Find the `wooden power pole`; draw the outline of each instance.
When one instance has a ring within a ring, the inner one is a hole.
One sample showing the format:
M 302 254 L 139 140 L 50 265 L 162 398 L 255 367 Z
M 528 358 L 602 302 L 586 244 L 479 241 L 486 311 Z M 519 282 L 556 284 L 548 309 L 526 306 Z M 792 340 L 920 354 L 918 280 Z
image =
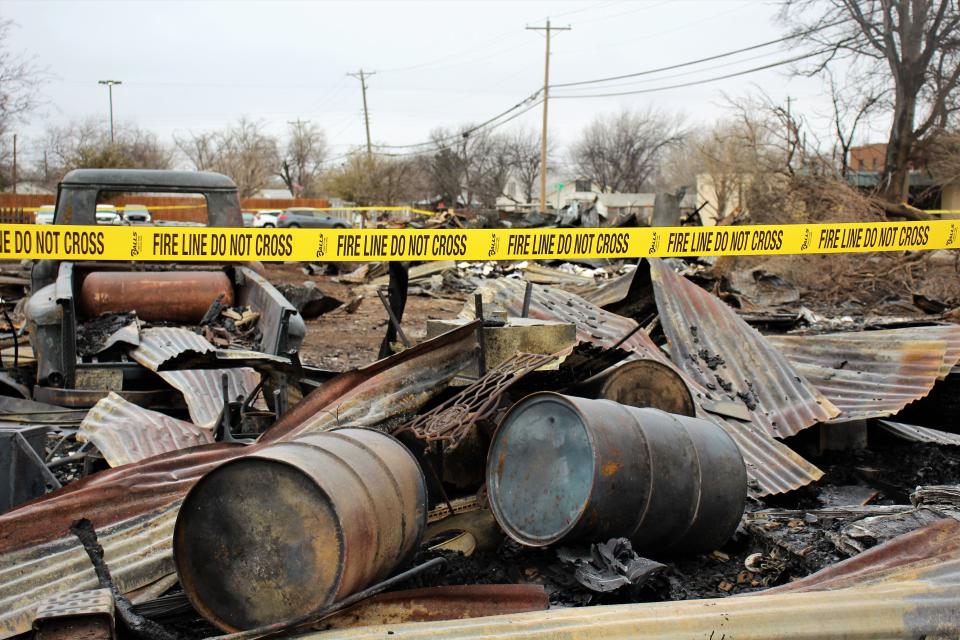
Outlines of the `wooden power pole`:
M 13 182 L 12 187 L 12 193 L 15 194 L 17 193 L 17 184 L 18 180 L 17 171 L 17 134 L 13 134 L 13 155 L 12 178 Z
M 551 31 L 569 31 L 572 27 L 552 27 L 548 18 L 544 27 L 526 27 L 527 30 L 544 31 L 546 43 L 543 96 L 543 116 L 541 142 L 540 187 L 540 195 L 539 210 L 541 214 L 546 212 L 547 147 L 548 108 L 549 86 L 549 71 Z
M 367 86 L 365 80 L 370 76 L 375 75 L 375 72 L 364 72 L 361 68 L 358 73 L 349 73 L 348 76 L 354 77 L 359 79 L 361 84 L 365 125 L 367 153 L 368 160 L 372 158 L 372 146 L 370 132 L 368 108 L 366 94 Z

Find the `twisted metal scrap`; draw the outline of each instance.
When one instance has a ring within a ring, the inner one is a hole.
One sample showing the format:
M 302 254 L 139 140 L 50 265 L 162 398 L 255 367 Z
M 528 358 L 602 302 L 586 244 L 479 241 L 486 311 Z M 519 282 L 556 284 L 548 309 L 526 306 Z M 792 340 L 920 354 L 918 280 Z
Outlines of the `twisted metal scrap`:
M 466 436 L 473 425 L 491 417 L 496 409 L 501 395 L 514 383 L 530 372 L 559 358 L 559 354 L 545 355 L 520 352 L 506 360 L 459 393 L 437 407 L 398 427 L 392 434 L 397 435 L 404 432 L 411 432 L 419 439 L 428 442 L 445 441 L 454 447 Z

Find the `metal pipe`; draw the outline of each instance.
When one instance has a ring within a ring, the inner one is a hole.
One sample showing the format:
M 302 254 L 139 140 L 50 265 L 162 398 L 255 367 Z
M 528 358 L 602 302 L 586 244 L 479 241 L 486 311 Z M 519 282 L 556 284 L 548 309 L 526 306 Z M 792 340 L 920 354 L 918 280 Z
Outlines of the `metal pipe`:
M 411 343 L 405 335 L 398 319 L 390 305 L 390 303 L 383 291 L 379 288 L 377 292 L 380 299 L 388 314 L 389 320 L 397 332 L 398 336 L 406 348 L 411 348 Z
M 269 637 L 274 633 L 290 631 L 296 628 L 321 621 L 321 620 L 416 576 L 428 570 L 447 563 L 447 558 L 439 557 L 427 561 L 408 570 L 354 594 L 340 601 L 296 618 L 268 625 L 242 632 L 210 637 L 204 640 L 246 640 L 254 638 Z

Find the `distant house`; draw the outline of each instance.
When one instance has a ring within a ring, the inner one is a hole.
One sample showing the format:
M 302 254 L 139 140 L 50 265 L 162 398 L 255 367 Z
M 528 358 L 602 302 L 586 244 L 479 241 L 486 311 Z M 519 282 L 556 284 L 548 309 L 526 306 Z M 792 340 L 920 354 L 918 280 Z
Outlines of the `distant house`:
M 575 178 L 567 179 L 548 176 L 548 187 L 546 195 L 546 210 L 556 210 L 565 208 L 574 201 L 583 202 L 592 202 L 595 196 L 603 191 L 597 183 L 584 178 Z M 511 177 L 508 181 L 504 190 L 505 194 L 497 199 L 497 206 L 500 211 L 527 211 L 539 209 L 540 200 L 539 181 L 535 186 L 531 200 L 527 200 L 524 193 L 524 188 L 516 179 Z
M 597 196 L 596 208 L 599 215 L 609 220 L 614 220 L 618 218 L 624 218 L 632 214 L 636 215 L 637 220 L 648 225 L 652 219 L 656 193 L 602 193 Z
M 728 174 L 719 177 L 719 181 L 711 174 L 697 174 L 696 179 L 696 205 L 703 225 L 715 225 L 719 221 L 735 213 L 745 211 L 745 192 L 751 181 L 752 177 L 748 174 Z
M 293 196 L 289 189 L 285 188 L 266 188 L 262 189 L 252 196 L 252 198 L 263 199 L 293 199 Z

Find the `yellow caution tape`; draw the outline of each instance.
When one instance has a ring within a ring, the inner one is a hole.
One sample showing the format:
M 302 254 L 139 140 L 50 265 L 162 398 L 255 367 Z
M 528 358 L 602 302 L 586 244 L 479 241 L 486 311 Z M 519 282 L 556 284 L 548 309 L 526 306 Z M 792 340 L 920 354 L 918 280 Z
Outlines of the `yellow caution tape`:
M 409 229 L 268 229 L 142 226 L 0 225 L 0 259 L 138 260 L 151 261 L 286 261 L 501 260 L 666 257 L 725 255 L 773 255 L 945 249 L 960 248 L 960 221 L 943 221 L 730 226 L 715 227 L 482 229 L 419 230 Z
M 139 211 L 145 210 L 149 212 L 164 210 L 176 210 L 206 208 L 206 201 L 201 201 L 194 205 L 165 205 L 161 206 L 147 205 L 140 205 L 135 207 L 134 210 Z M 45 205 L 40 207 L 4 206 L 0 208 L 35 212 L 41 209 L 52 212 L 50 208 L 53 205 Z M 109 209 L 99 209 L 97 212 L 123 211 L 132 205 L 116 205 Z

